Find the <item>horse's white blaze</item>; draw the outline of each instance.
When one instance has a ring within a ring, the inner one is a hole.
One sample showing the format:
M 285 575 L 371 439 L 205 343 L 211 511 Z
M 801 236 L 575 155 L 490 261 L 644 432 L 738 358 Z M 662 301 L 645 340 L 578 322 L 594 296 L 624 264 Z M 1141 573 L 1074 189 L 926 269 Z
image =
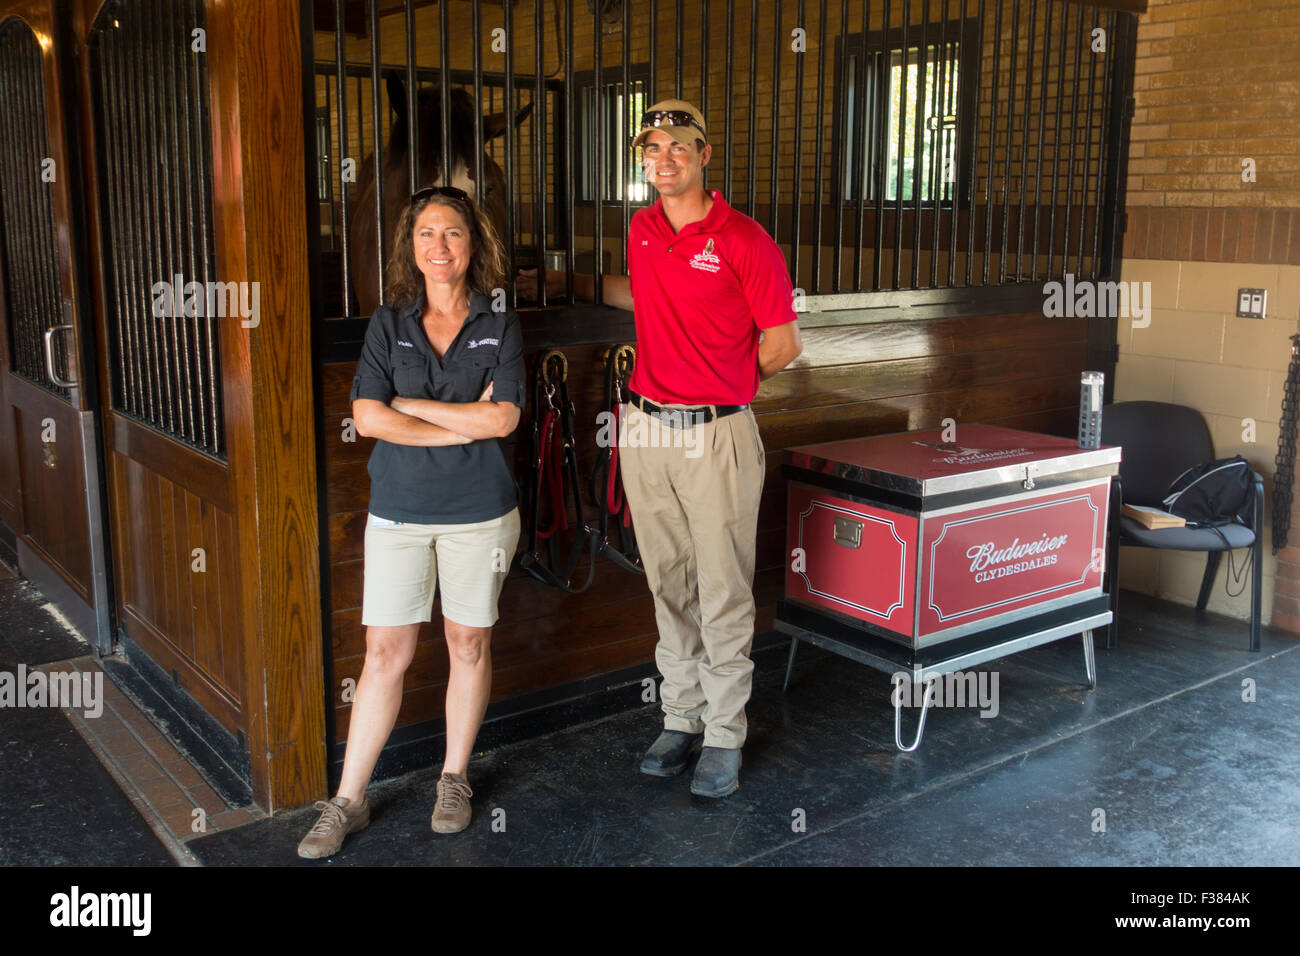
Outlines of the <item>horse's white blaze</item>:
M 471 197 L 475 195 L 475 184 L 469 173 L 468 165 L 465 162 L 459 161 L 454 168 L 452 179 L 450 185 L 463 191 L 470 195 Z M 448 185 L 445 181 L 445 176 L 442 185 Z

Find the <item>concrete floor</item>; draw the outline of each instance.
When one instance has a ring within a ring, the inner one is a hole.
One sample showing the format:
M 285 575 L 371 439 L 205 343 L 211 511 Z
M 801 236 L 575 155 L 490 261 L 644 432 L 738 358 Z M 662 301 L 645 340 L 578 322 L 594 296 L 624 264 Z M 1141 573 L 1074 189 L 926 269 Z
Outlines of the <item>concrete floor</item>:
M 1247 625 L 1126 592 L 1117 649 L 1098 648 L 1098 689 L 1086 690 L 1080 641 L 1073 638 L 997 662 L 999 714 L 983 719 L 975 708 L 932 710 L 920 750 L 904 755 L 894 748 L 888 676 L 804 645 L 789 693 L 780 693 L 786 654 L 781 646 L 758 655 L 741 791 L 720 802 L 690 796 L 688 775 L 662 781 L 635 772 L 640 753 L 658 731 L 657 708 L 650 705 L 481 754 L 469 766 L 476 817 L 467 832 L 449 837 L 430 833 L 434 769 L 371 785 L 372 824 L 326 861 L 298 861 L 293 849 L 317 815 L 307 808 L 186 841 L 184 854 L 206 865 L 717 865 L 1295 865 L 1300 863 L 1300 641 L 1266 629 L 1262 653 L 1249 653 Z M 150 865 L 171 862 L 166 848 L 57 709 L 5 715 L 0 810 L 0 864 Z M 56 628 L 22 582 L 0 581 L 0 668 L 86 653 Z M 1254 702 L 1243 701 L 1243 682 L 1253 682 Z M 915 712 L 905 716 L 904 735 L 914 729 Z

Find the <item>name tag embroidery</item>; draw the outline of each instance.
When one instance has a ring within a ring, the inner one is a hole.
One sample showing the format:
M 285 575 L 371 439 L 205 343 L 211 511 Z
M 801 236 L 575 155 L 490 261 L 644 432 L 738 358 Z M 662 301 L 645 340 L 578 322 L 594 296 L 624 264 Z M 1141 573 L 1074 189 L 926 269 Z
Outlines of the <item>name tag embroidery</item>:
M 403 347 L 408 348 L 414 348 L 413 343 L 401 340 L 397 340 L 396 344 Z
M 483 345 L 488 345 L 499 346 L 500 343 L 498 338 L 485 338 L 477 340 L 471 340 L 466 347 L 468 349 L 474 349 Z

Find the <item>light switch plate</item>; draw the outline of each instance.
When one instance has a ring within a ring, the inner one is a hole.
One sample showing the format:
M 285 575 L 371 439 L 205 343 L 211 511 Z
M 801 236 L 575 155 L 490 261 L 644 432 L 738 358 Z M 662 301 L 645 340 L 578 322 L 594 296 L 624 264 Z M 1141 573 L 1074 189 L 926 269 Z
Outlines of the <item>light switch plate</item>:
M 1239 317 L 1264 318 L 1266 314 L 1267 298 L 1267 290 L 1260 288 L 1239 288 L 1236 315 Z

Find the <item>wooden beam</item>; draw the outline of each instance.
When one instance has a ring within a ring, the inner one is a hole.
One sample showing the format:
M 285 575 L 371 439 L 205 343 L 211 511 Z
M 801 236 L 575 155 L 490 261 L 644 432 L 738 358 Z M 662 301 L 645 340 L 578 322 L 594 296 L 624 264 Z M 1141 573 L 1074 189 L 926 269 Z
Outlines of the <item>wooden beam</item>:
M 237 546 L 241 559 L 244 704 L 254 797 L 267 811 L 303 804 L 327 794 L 311 343 L 311 314 L 303 173 L 305 169 L 299 5 L 295 0 L 215 0 L 209 3 L 208 43 L 219 278 L 259 283 L 259 324 L 246 328 L 238 319 L 225 319 L 222 359 Z

